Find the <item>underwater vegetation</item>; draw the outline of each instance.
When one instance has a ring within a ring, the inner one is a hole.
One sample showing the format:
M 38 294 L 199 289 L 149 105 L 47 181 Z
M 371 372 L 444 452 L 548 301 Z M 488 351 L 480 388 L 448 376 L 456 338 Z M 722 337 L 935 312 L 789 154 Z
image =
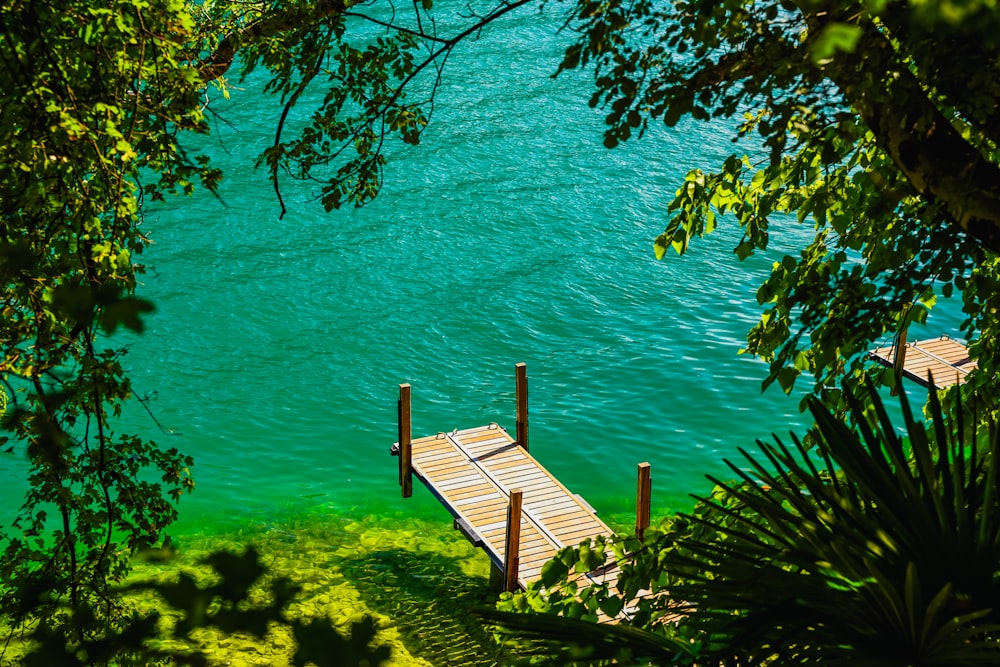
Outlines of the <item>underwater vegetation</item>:
M 196 563 L 212 552 L 254 545 L 273 576 L 286 576 L 302 590 L 288 610 L 290 616 L 307 617 L 327 616 L 347 635 L 352 624 L 367 615 L 373 617 L 377 631 L 373 643 L 391 648 L 387 666 L 422 665 L 441 667 L 452 665 L 502 665 L 500 649 L 480 621 L 467 614 L 470 608 L 492 606 L 496 597 L 489 590 L 489 562 L 444 521 L 434 522 L 397 517 L 350 516 L 316 513 L 230 533 L 186 536 L 180 540 L 176 557 L 163 564 L 138 564 L 132 578 L 169 577 L 178 568 L 189 569 L 206 568 Z M 291 637 L 278 635 L 264 645 L 250 637 L 228 636 L 205 629 L 199 637 L 208 653 L 218 655 L 220 665 L 284 665 L 295 651 Z
M 450 520 L 432 521 L 401 516 L 361 516 L 329 510 L 288 517 L 220 532 L 189 533 L 173 537 L 171 551 L 137 561 L 126 585 L 141 583 L 169 584 L 185 573 L 203 588 L 217 577 L 206 559 L 220 552 L 241 553 L 251 546 L 267 572 L 251 591 L 248 600 L 251 605 L 267 605 L 273 581 L 285 577 L 300 591 L 286 609 L 287 618 L 306 620 L 327 617 L 341 635 L 348 637 L 366 617 L 373 621 L 375 633 L 370 645 L 390 649 L 384 665 L 395 667 L 491 666 L 513 664 L 514 657 L 506 653 L 471 610 L 494 606 L 497 596 L 489 590 L 489 559 L 452 530 Z M 208 657 L 209 665 L 284 667 L 291 664 L 297 645 L 289 627 L 272 623 L 263 641 L 247 633 L 225 633 L 211 627 L 192 630 L 188 641 Z M 180 650 L 185 642 L 170 635 L 181 614 L 167 609 L 150 590 L 129 594 L 141 612 L 155 609 L 163 614 L 159 637 L 150 643 L 155 649 Z M 6 657 L 16 662 L 27 646 L 18 647 L 14 638 Z

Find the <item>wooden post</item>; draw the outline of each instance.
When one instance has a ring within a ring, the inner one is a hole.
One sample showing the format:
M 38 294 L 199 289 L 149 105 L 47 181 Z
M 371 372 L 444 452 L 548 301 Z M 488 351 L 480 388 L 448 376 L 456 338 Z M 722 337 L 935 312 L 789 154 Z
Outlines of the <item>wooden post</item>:
M 404 499 L 412 496 L 412 452 L 411 441 L 412 437 L 411 422 L 411 387 L 409 383 L 399 384 L 399 459 L 399 481 Z
M 907 334 L 908 324 L 905 318 L 908 314 L 908 310 L 906 315 L 904 315 L 904 323 L 894 341 L 893 358 L 893 366 L 896 382 L 890 393 L 893 396 L 899 395 L 902 381 L 905 363 Z
M 643 540 L 644 536 L 644 531 L 649 527 L 650 523 L 651 480 L 650 471 L 650 464 L 646 462 L 638 464 L 638 475 L 636 505 L 636 522 L 635 533 L 639 540 Z
M 518 586 L 520 531 L 522 508 L 522 490 L 513 488 L 510 492 L 508 511 L 507 530 L 505 546 L 504 590 L 510 592 L 517 590 Z
M 516 375 L 516 442 L 528 452 L 528 391 L 526 369 L 526 363 L 518 363 L 515 365 Z
M 497 594 L 505 592 L 505 575 L 502 569 L 500 568 L 491 560 L 490 563 L 489 589 L 492 593 Z

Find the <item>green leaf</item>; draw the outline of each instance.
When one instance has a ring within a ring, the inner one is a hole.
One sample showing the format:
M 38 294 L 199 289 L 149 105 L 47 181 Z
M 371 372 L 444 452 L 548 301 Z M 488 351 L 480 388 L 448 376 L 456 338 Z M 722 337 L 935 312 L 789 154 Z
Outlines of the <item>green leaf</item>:
M 833 23 L 824 27 L 810 46 L 810 57 L 816 64 L 822 64 L 829 61 L 839 52 L 854 52 L 861 35 L 861 28 L 855 25 L 843 23 Z
M 622 610 L 624 606 L 624 600 L 620 597 L 612 595 L 600 602 L 599 605 L 600 610 L 610 618 L 616 618 Z
M 795 381 L 800 373 L 799 369 L 792 367 L 784 367 L 777 373 L 777 380 L 779 385 L 786 394 L 790 394 L 794 386 Z
M 135 297 L 122 297 L 103 307 L 100 316 L 100 323 L 103 330 L 109 334 L 114 333 L 121 324 L 128 329 L 140 333 L 144 330 L 145 324 L 141 316 L 155 311 L 154 305 L 148 300 Z
M 562 580 L 569 573 L 569 568 L 558 558 L 552 558 L 542 566 L 541 575 L 541 581 L 543 586 L 548 587 L 553 586 Z

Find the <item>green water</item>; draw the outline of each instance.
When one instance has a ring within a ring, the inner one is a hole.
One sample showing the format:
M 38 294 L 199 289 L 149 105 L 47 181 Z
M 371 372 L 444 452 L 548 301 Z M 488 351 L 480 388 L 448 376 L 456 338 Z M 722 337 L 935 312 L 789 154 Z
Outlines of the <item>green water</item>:
M 586 107 L 591 85 L 586 75 L 550 76 L 561 58 L 562 38 L 553 35 L 553 24 L 531 12 L 496 25 L 451 57 L 431 123 L 417 148 L 390 145 L 385 187 L 374 204 L 326 215 L 315 199 L 319 189 L 284 180 L 289 213 L 282 221 L 267 177 L 252 168 L 252 159 L 271 142 L 281 107 L 253 79 L 213 106 L 220 116 L 208 149 L 227 175 L 220 196 L 170 201 L 144 224 L 154 244 L 142 257 L 149 268 L 139 292 L 158 307 L 126 359 L 138 393 L 148 394 L 154 419 L 138 407 L 120 425 L 195 456 L 196 493 L 181 500 L 181 532 L 269 524 L 282 516 L 405 516 L 448 524 L 448 516 L 421 487 L 405 503 L 400 497 L 389 447 L 396 438 L 397 384 L 412 383 L 415 436 L 497 421 L 513 428 L 513 364 L 528 363 L 532 452 L 561 480 L 606 516 L 626 516 L 633 510 L 636 463 L 652 463 L 655 509 L 689 507 L 688 493 L 705 490 L 704 473 L 724 473 L 722 460 L 759 437 L 802 426 L 797 397 L 760 391 L 765 365 L 737 354 L 759 313 L 754 291 L 775 257 L 810 233 L 793 227 L 776 234 L 773 253 L 738 264 L 732 252 L 738 234 L 730 229 L 700 243 L 688 257 L 655 261 L 651 243 L 666 225 L 666 205 L 688 168 L 717 166 L 733 150 L 725 123 L 654 127 L 647 137 L 611 151 L 602 148 L 603 113 Z M 2 506 L 12 513 L 25 487 L 21 466 L 11 461 L 3 470 Z
M 737 353 L 759 313 L 753 293 L 775 257 L 810 231 L 792 228 L 775 235 L 775 252 L 739 264 L 731 252 L 737 233 L 724 230 L 684 257 L 655 261 L 651 243 L 666 225 L 666 203 L 690 167 L 718 165 L 733 150 L 725 124 L 651 128 L 649 136 L 611 151 L 602 148 L 603 114 L 586 106 L 591 84 L 586 74 L 551 77 L 564 45 L 549 22 L 530 12 L 501 23 L 451 57 L 431 123 L 417 148 L 390 145 L 385 186 L 377 201 L 362 209 L 324 214 L 312 186 L 283 181 L 290 212 L 282 221 L 267 177 L 252 168 L 253 157 L 271 142 L 280 107 L 254 79 L 212 105 L 220 117 L 207 149 L 227 176 L 220 196 L 172 200 L 144 223 L 153 244 L 141 258 L 149 267 L 139 291 L 158 307 L 126 359 L 138 394 L 148 394 L 155 421 L 138 406 L 120 425 L 195 456 L 196 493 L 181 500 L 182 530 L 320 508 L 378 514 L 402 509 L 421 518 L 446 518 L 422 488 L 405 504 L 398 496 L 395 461 L 387 453 L 396 436 L 397 384 L 412 383 L 415 436 L 496 421 L 513 428 L 513 364 L 528 363 L 532 451 L 552 472 L 604 514 L 631 512 L 636 463 L 651 462 L 658 509 L 687 507 L 688 493 L 705 489 L 704 474 L 724 472 L 721 460 L 759 437 L 801 425 L 797 398 L 760 390 L 765 365 Z M 4 467 L 2 503 L 12 510 L 23 491 L 23 471 L 13 463 Z
M 126 359 L 138 393 L 150 396 L 151 415 L 136 406 L 119 425 L 195 456 L 196 492 L 181 501 L 180 542 L 198 551 L 250 542 L 264 545 L 271 567 L 294 572 L 311 586 L 305 603 L 332 614 L 377 613 L 403 665 L 411 655 L 427 664 L 493 664 L 493 656 L 461 652 L 491 650 L 474 628 L 454 624 L 464 608 L 486 601 L 486 558 L 459 541 L 446 512 L 418 485 L 412 499 L 401 500 L 389 447 L 396 438 L 397 385 L 412 383 L 414 436 L 495 422 L 514 428 L 514 363 L 528 363 L 532 452 L 573 491 L 582 494 L 613 526 L 628 527 L 633 509 L 636 463 L 651 462 L 655 514 L 690 507 L 689 493 L 706 491 L 705 473 L 726 474 L 722 460 L 757 438 L 803 426 L 797 397 L 760 389 L 766 366 L 737 353 L 759 313 L 753 294 L 774 259 L 810 232 L 789 226 L 775 235 L 773 252 L 739 264 L 731 252 L 738 234 L 723 230 L 686 257 L 655 261 L 651 244 L 667 223 L 666 204 L 689 168 L 717 166 L 733 150 L 725 123 L 654 127 L 646 138 L 609 151 L 602 147 L 603 114 L 586 106 L 591 84 L 585 75 L 550 77 L 560 59 L 562 39 L 531 11 L 498 25 L 451 57 L 431 124 L 418 148 L 391 145 L 384 189 L 376 201 L 363 209 L 324 214 L 311 187 L 283 181 L 289 213 L 282 221 L 267 177 L 252 168 L 253 157 L 271 143 L 280 108 L 254 79 L 213 105 L 220 117 L 208 149 L 227 176 L 220 196 L 171 201 L 144 223 L 154 243 L 142 258 L 149 268 L 139 292 L 158 306 Z M 0 474 L 0 504 L 10 517 L 25 487 L 23 467 L 9 458 Z M 340 602 L 323 601 L 332 577 L 342 584 Z M 462 636 L 453 655 L 441 636 Z M 957 325 L 957 309 L 937 324 Z

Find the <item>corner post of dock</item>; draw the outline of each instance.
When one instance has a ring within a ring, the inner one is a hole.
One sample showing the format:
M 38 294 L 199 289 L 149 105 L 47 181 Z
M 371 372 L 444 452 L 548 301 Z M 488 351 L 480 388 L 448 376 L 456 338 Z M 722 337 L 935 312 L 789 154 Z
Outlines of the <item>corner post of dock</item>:
M 528 451 L 528 390 L 526 370 L 526 364 L 522 362 L 515 365 L 516 377 L 516 442 L 526 451 Z
M 905 320 L 908 314 L 908 310 L 904 315 L 904 321 L 893 343 L 893 370 L 895 378 L 895 383 L 889 393 L 893 396 L 897 396 L 900 392 L 900 386 L 904 375 L 906 355 L 908 322 Z
M 411 411 L 411 387 L 409 383 L 399 384 L 398 414 L 399 456 L 399 481 L 404 499 L 412 496 L 412 434 Z
M 650 526 L 651 503 L 651 485 L 650 464 L 646 462 L 638 464 L 636 507 L 636 520 L 635 533 L 637 538 L 641 541 L 644 539 L 644 532 Z
M 519 587 L 518 580 L 520 536 L 522 509 L 522 491 L 518 489 L 510 489 L 504 559 L 504 591 L 513 592 Z

